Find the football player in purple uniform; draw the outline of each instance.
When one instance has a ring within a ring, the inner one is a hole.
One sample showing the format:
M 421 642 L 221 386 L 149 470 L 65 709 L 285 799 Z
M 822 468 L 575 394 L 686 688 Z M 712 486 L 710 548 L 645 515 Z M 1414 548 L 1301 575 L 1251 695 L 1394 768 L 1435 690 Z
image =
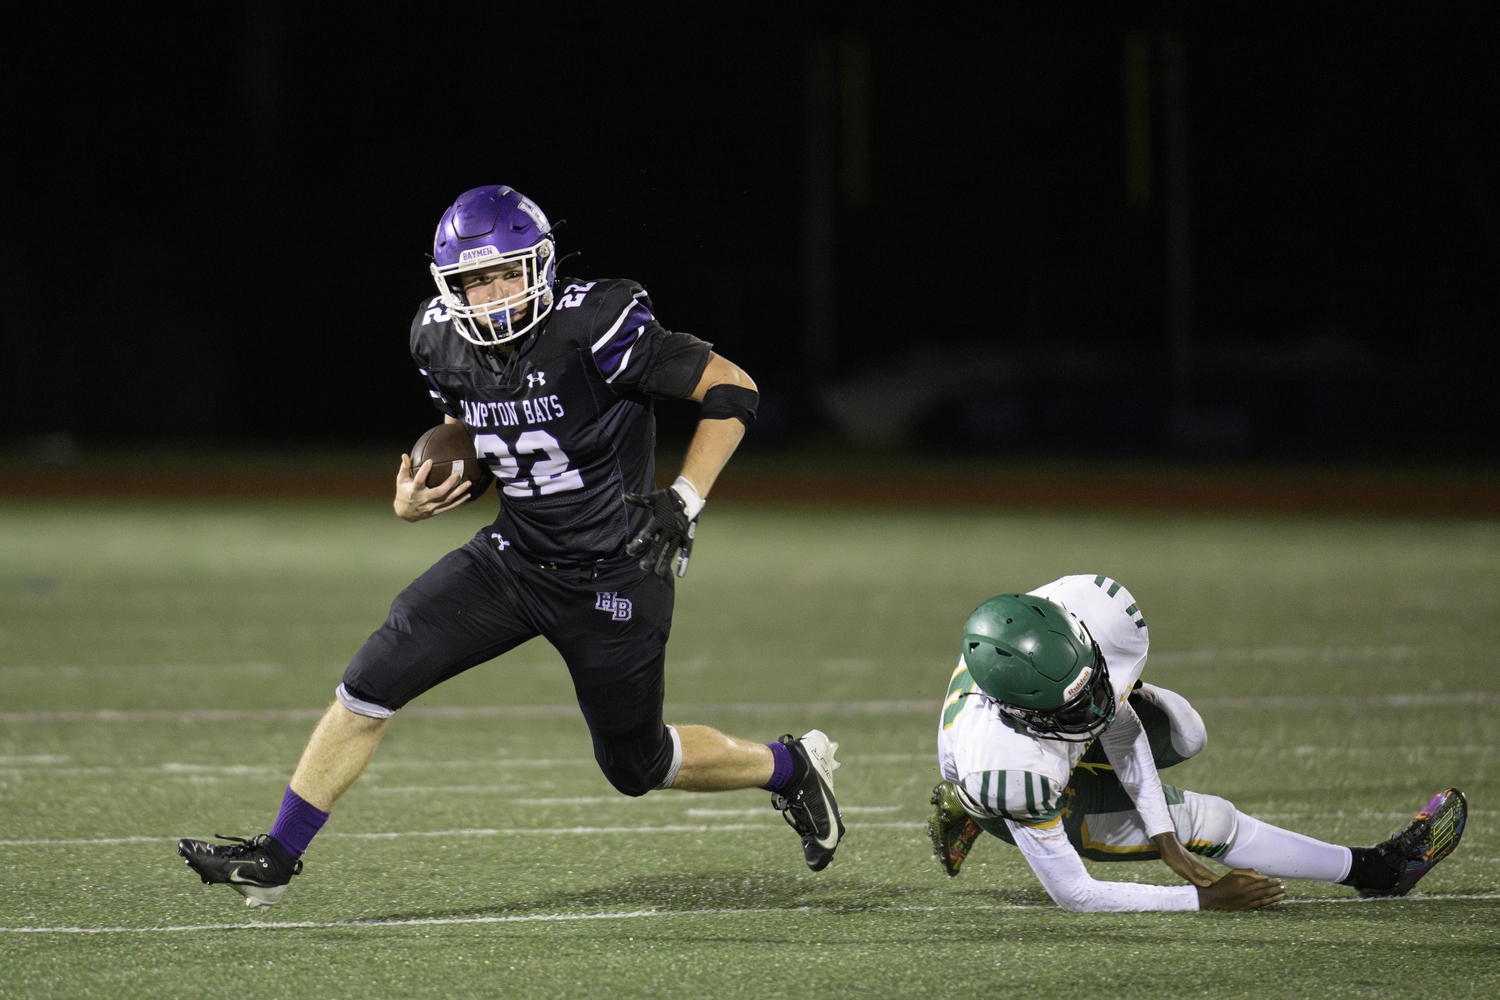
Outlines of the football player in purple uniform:
M 331 808 L 366 768 L 393 714 L 427 689 L 540 635 L 555 645 L 567 664 L 601 769 L 614 788 L 631 797 L 666 788 L 706 791 L 764 787 L 802 841 L 806 863 L 816 872 L 828 865 L 845 830 L 833 792 L 834 743 L 819 730 L 766 743 L 743 740 L 701 725 L 668 725 L 663 721 L 664 659 L 673 606 L 674 577 L 685 574 L 698 518 L 716 478 L 755 418 L 758 396 L 751 378 L 696 337 L 666 330 L 656 321 L 646 291 L 633 281 L 560 279 L 552 225 L 532 201 L 507 186 L 485 186 L 465 192 L 444 214 L 435 233 L 432 272 L 438 294 L 420 305 L 411 327 L 411 353 L 445 422 L 464 424 L 482 461 L 495 473 L 503 504 L 495 521 L 423 574 L 394 599 L 389 617 L 356 654 L 301 758 L 270 833 L 218 844 L 182 839 L 177 850 L 206 883 L 230 884 L 255 908 L 278 902 Z M 678 477 L 668 489 L 655 489 L 653 400 L 690 399 L 700 404 L 699 421 Z M 440 514 L 470 499 L 456 476 L 429 485 L 430 462 L 415 469 L 403 454 L 396 488 L 395 513 L 410 522 Z

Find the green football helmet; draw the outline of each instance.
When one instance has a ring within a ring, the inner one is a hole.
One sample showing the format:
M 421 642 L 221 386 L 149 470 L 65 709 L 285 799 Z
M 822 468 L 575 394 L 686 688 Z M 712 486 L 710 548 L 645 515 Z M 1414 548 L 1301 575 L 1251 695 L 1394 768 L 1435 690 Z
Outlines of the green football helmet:
M 1090 741 L 1114 722 L 1115 701 L 1104 656 L 1083 622 L 1054 602 L 1024 594 L 1001 594 L 983 603 L 971 614 L 964 628 L 962 658 L 977 687 L 997 702 L 1000 711 L 1032 736 L 1074 742 Z

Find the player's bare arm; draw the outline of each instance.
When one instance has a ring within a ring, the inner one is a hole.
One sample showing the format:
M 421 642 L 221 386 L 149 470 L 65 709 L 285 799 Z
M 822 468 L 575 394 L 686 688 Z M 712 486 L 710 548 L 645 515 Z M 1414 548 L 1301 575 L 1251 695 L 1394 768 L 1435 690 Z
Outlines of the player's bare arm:
M 1164 832 L 1151 838 L 1158 848 L 1163 862 L 1173 871 L 1187 881 L 1201 888 L 1212 886 L 1218 880 L 1213 872 L 1181 844 L 1175 832 Z
M 706 417 L 700 420 L 685 457 L 681 475 L 692 483 L 700 497 L 706 498 L 717 477 L 742 440 L 747 429 L 743 419 Z M 710 390 L 724 385 L 755 392 L 757 387 L 747 374 L 735 364 L 714 353 L 690 398 L 701 404 Z
M 641 556 L 640 566 L 663 577 L 674 570 L 679 577 L 686 574 L 698 517 L 703 508 L 706 495 L 754 420 L 759 397 L 753 381 L 737 366 L 711 351 L 705 368 L 689 398 L 701 403 L 700 418 L 685 458 L 682 472 L 670 487 L 647 494 L 625 494 L 626 504 L 651 510 L 653 518 L 627 546 L 627 553 Z

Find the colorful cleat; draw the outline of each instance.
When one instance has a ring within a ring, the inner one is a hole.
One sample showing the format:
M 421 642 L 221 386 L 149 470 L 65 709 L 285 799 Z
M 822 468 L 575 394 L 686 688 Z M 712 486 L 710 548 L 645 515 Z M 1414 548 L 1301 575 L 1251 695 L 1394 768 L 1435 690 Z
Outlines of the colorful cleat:
M 291 877 L 302 872 L 304 864 L 267 833 L 249 839 L 216 835 L 218 839 L 231 842 L 223 845 L 188 839 L 178 841 L 177 852 L 201 878 L 204 884 L 226 884 L 245 896 L 248 906 L 265 910 L 281 900 Z
M 778 738 L 780 742 L 806 762 L 806 775 L 798 786 L 772 793 L 772 806 L 782 812 L 784 819 L 801 836 L 806 864 L 813 871 L 821 871 L 830 863 L 845 830 L 833 791 L 833 771 L 841 765 L 833 758 L 839 744 L 831 741 L 822 731 L 815 729 L 797 739 L 788 734 Z
M 935 787 L 930 801 L 935 810 L 928 827 L 935 854 L 950 877 L 957 876 L 966 856 L 982 830 L 964 809 L 953 788 L 949 783 L 943 782 Z
M 1386 890 L 1359 889 L 1360 895 L 1367 898 L 1405 896 L 1439 862 L 1451 854 L 1460 841 L 1466 821 L 1467 804 L 1463 793 L 1456 789 L 1446 789 L 1433 797 L 1404 829 L 1374 848 L 1388 861 L 1397 876 L 1394 886 Z

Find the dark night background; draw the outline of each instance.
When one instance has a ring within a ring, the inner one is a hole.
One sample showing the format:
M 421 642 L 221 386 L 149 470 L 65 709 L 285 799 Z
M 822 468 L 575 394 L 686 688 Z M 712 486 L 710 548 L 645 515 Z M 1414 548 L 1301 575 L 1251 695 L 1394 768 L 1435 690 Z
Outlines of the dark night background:
M 1496 14 L 1478 7 L 1267 14 L 1263 8 L 1071 6 L 1072 14 L 993 14 L 964 23 L 914 7 L 901 16 L 588 16 L 578 7 L 526 22 L 495 6 L 413 8 L 406 14 L 272 3 L 168 13 L 55 9 L 6 26 L 7 175 L 3 240 L 3 436 L 17 443 L 65 433 L 80 442 L 402 444 L 436 420 L 405 349 L 409 317 L 431 287 L 426 256 L 437 217 L 462 189 L 509 182 L 558 220 L 570 276 L 631 276 L 647 286 L 663 324 L 708 338 L 761 383 L 765 403 L 751 442 L 773 449 L 818 437 L 1003 454 L 1458 457 L 1499 453 L 1500 169 Z M 664 433 L 679 435 L 692 416 L 679 406 Z

